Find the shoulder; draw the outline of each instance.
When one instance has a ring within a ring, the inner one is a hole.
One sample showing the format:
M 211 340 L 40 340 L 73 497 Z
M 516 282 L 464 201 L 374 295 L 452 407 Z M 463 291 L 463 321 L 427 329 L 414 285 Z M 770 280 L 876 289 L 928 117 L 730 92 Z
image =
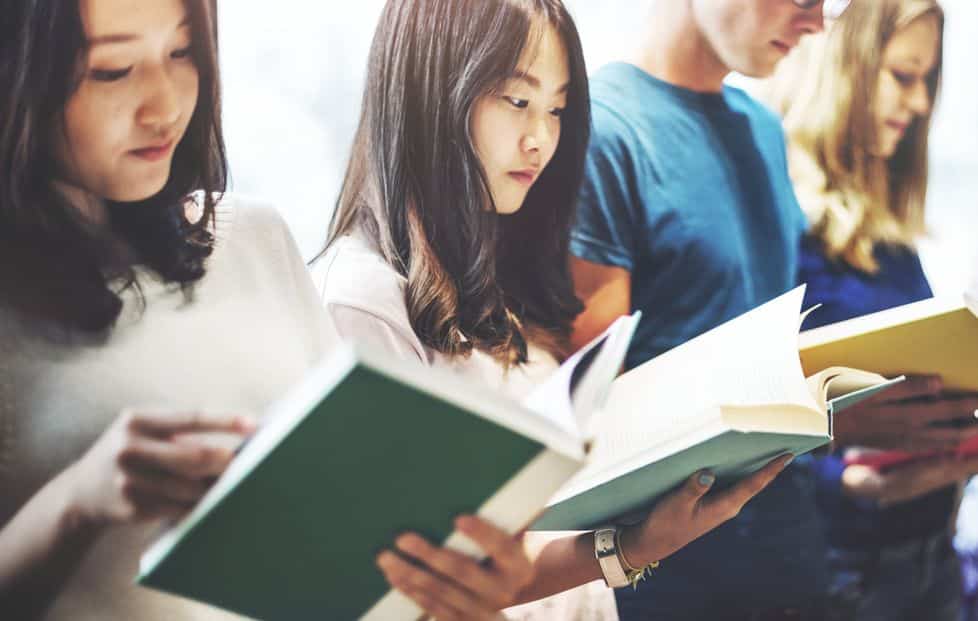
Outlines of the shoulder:
M 413 331 L 407 311 L 404 294 L 407 280 L 385 261 L 379 252 L 365 240 L 355 235 L 347 235 L 338 239 L 312 265 L 311 272 L 323 305 L 334 320 L 341 316 L 346 320 L 337 323 L 350 327 L 355 333 L 363 330 L 381 328 L 396 337 L 401 344 L 407 344 L 421 359 L 428 359 L 425 349 Z M 361 337 L 361 334 L 343 334 L 344 337 Z
M 278 238 L 285 234 L 291 237 L 287 225 L 279 212 L 272 203 L 261 199 L 235 193 L 228 193 L 219 197 L 215 209 L 214 234 L 219 243 L 242 235 L 251 238 L 256 236 Z
M 404 308 L 404 288 L 407 280 L 384 261 L 383 257 L 364 240 L 357 236 L 346 235 L 336 240 L 311 266 L 314 281 L 325 303 L 363 307 L 367 309 L 391 311 Z
M 768 131 L 772 131 L 783 137 L 784 133 L 781 119 L 775 112 L 740 88 L 728 85 L 724 85 L 724 92 L 728 105 L 733 109 L 751 118 L 752 122 Z

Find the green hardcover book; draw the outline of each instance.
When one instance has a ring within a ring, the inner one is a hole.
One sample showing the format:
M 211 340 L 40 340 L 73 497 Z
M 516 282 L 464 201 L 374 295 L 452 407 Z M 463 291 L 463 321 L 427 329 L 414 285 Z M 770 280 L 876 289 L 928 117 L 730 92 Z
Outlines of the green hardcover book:
M 532 527 L 537 530 L 582 530 L 641 517 L 664 494 L 679 486 L 696 471 L 707 467 L 716 473 L 719 487 L 735 482 L 783 453 L 802 454 L 829 442 L 832 437 L 832 415 L 904 379 L 888 380 L 877 374 L 839 367 L 825 369 L 807 379 L 802 372 L 798 345 L 803 286 L 704 334 L 620 376 L 610 386 L 610 396 L 602 411 L 593 418 L 590 434 L 594 442 L 586 465 L 560 493 Z
M 350 346 L 340 349 L 267 413 L 260 431 L 244 446 L 227 471 L 190 514 L 163 535 L 142 555 L 138 583 L 259 619 L 412 619 L 421 613 L 409 600 L 391 591 L 373 562 L 378 551 L 390 547 L 397 534 L 408 529 L 476 556 L 480 552 L 452 528 L 454 515 L 475 512 L 513 533 L 527 526 L 559 487 L 582 465 L 584 443 L 567 430 L 608 391 L 596 390 L 580 398 L 576 385 L 608 386 L 619 368 L 637 318 L 624 318 L 598 340 L 565 364 L 533 399 L 542 409 L 506 400 L 488 389 L 467 384 L 448 374 L 394 362 Z

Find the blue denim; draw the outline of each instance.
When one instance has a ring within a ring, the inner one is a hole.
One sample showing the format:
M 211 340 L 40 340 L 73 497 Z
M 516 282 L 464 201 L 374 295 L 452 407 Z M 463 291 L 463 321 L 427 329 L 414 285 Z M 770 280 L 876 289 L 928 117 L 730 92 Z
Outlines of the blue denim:
M 899 544 L 872 549 L 830 548 L 828 557 L 830 573 L 829 614 L 827 618 L 833 621 L 957 621 L 961 618 L 962 588 L 960 564 L 951 544 L 949 534 L 943 532 L 936 535 Z

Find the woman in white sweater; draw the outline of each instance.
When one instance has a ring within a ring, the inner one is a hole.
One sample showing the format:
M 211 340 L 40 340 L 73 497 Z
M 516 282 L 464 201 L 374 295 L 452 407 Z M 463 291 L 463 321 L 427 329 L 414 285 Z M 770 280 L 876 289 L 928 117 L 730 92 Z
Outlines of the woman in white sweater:
M 588 87 L 581 46 L 574 23 L 560 0 L 388 0 L 374 38 L 360 124 L 326 250 L 314 268 L 326 307 L 342 337 L 368 341 L 376 348 L 420 365 L 445 367 L 515 397 L 524 393 L 564 356 L 572 322 L 581 309 L 569 277 L 567 252 L 571 219 L 584 165 L 589 125 Z M 706 494 L 714 481 L 710 472 L 696 473 L 682 489 L 661 502 L 643 522 L 602 533 L 563 537 L 543 545 L 529 573 L 511 547 L 486 550 L 492 562 L 484 566 L 407 534 L 397 540 L 397 552 L 383 552 L 377 559 L 388 580 L 440 620 L 490 618 L 500 609 L 605 579 L 610 586 L 623 586 L 641 571 L 731 517 L 781 470 L 786 461 L 780 458 L 741 485 L 717 494 Z M 615 616 L 612 594 L 599 581 L 594 589 L 511 613 L 514 617 L 534 613 L 548 619 L 597 619 Z M 601 564 L 595 557 L 598 544 L 606 554 Z
M 139 554 L 159 528 L 159 519 L 181 514 L 197 500 L 231 459 L 231 445 L 215 441 L 215 432 L 234 442 L 254 427 L 252 419 L 318 360 L 333 338 L 293 240 L 274 211 L 219 197 L 225 186 L 226 168 L 220 123 L 213 3 L 208 0 L 134 2 L 123 0 L 0 1 L 0 493 L 0 615 L 3 619 L 152 620 L 233 618 L 216 609 L 134 586 Z

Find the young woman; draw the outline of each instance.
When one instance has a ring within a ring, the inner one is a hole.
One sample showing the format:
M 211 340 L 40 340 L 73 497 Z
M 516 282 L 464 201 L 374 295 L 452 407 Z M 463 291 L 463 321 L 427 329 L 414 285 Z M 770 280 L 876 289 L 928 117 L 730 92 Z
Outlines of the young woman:
M 492 385 L 508 395 L 520 397 L 564 357 L 572 321 L 580 309 L 568 273 L 569 228 L 585 157 L 589 123 L 587 82 L 579 38 L 571 18 L 560 0 L 390 0 L 385 7 L 372 47 L 361 120 L 326 248 L 314 269 L 328 311 L 341 335 L 422 365 L 448 367 L 462 377 Z M 530 601 L 602 578 L 593 532 L 548 542 L 529 565 L 522 547 L 490 525 L 476 521 L 494 546 L 485 548 L 492 562 L 484 566 L 408 534 L 397 540 L 397 552 L 382 552 L 377 561 L 388 580 L 438 619 L 489 618 L 509 604 Z M 733 490 L 704 497 L 714 479 L 705 472 L 691 478 L 685 488 L 661 502 L 645 522 L 616 530 L 620 566 L 640 568 L 664 557 L 732 516 L 785 466 L 781 458 Z M 597 618 L 614 615 L 611 593 L 601 585 L 601 596 L 572 611 L 553 600 L 541 605 L 545 618 Z
M 936 0 L 879 0 L 853 3 L 825 34 L 809 42 L 783 71 L 776 92 L 792 95 L 780 101 L 790 142 L 791 173 L 801 203 L 810 218 L 811 231 L 803 243 L 799 280 L 808 284 L 806 305 L 823 304 L 807 327 L 833 322 L 932 297 L 914 246 L 923 233 L 928 165 L 928 132 L 941 75 L 943 12 Z M 827 524 L 833 575 L 831 599 L 833 618 L 957 620 L 960 606 L 960 575 L 950 540 L 959 482 L 978 471 L 978 460 L 930 460 L 883 473 L 861 465 L 845 465 L 846 447 L 819 461 L 818 502 Z M 872 403 L 883 419 L 913 408 L 920 420 L 930 420 L 933 414 L 954 411 L 963 419 L 970 417 L 978 404 L 973 395 L 943 395 L 939 378 L 915 378 L 907 382 L 914 400 Z M 921 441 L 941 444 L 940 430 L 932 436 Z
M 260 412 L 322 356 L 332 336 L 293 240 L 274 211 L 219 198 L 227 178 L 221 129 L 213 2 L 206 0 L 135 2 L 124 0 L 2 0 L 0 6 L 0 485 L 0 617 L 7 619 L 230 619 L 216 609 L 134 586 L 139 555 L 160 527 L 159 519 L 186 512 L 230 461 L 230 447 L 215 434 L 233 442 L 253 428 L 246 415 Z

